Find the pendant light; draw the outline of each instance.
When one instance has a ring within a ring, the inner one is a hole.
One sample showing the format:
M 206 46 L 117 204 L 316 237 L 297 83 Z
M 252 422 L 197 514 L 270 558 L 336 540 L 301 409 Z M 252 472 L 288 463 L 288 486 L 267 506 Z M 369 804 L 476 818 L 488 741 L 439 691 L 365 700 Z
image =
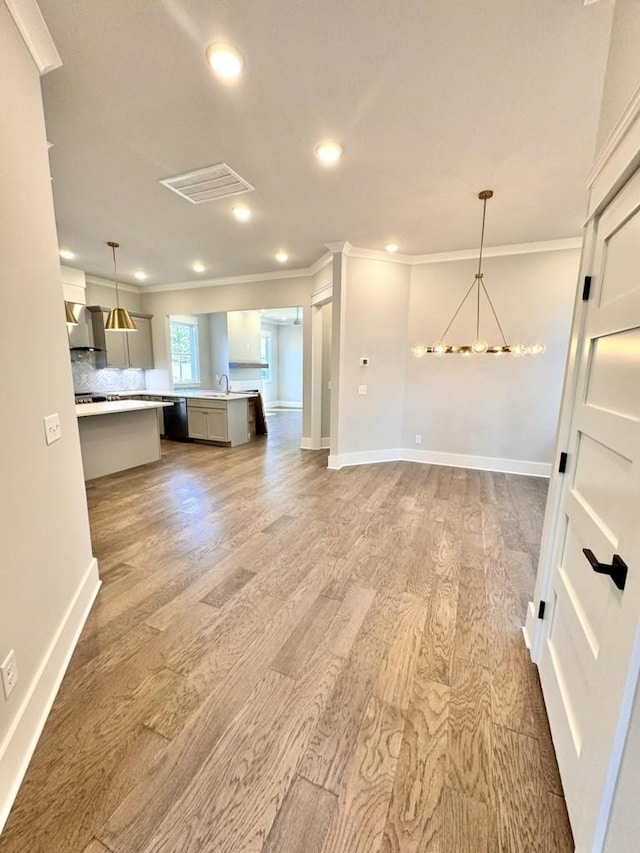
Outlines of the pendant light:
M 75 316 L 72 308 L 70 303 L 65 300 L 65 306 L 66 322 L 69 329 L 73 325 L 78 325 L 78 322 Z
M 417 359 L 431 353 L 437 356 L 448 354 L 458 354 L 466 357 L 487 354 L 499 356 L 510 354 L 519 357 L 527 355 L 540 355 L 546 350 L 542 342 L 531 344 L 518 343 L 514 344 L 508 343 L 501 324 L 484 282 L 482 267 L 486 209 L 487 201 L 493 197 L 493 190 L 483 190 L 477 196 L 483 203 L 483 210 L 478 268 L 474 279 L 441 336 L 431 347 L 420 343 L 414 345 L 410 350 Z M 472 343 L 456 344 L 445 343 L 446 336 L 467 300 L 475 293 L 475 337 Z M 497 325 L 501 338 L 501 343 L 489 343 L 480 334 L 480 314 L 481 294 L 484 296 Z
M 293 323 L 294 326 L 300 326 L 301 324 L 301 320 L 299 314 L 299 307 L 300 306 L 296 307 L 296 317 Z
M 112 331 L 136 331 L 137 328 L 129 313 L 126 309 L 120 307 L 117 274 L 116 255 L 115 251 L 121 244 L 108 240 L 107 244 L 112 250 L 114 269 L 114 278 L 116 293 L 116 300 L 117 306 L 115 309 L 111 309 L 105 322 L 105 329 Z

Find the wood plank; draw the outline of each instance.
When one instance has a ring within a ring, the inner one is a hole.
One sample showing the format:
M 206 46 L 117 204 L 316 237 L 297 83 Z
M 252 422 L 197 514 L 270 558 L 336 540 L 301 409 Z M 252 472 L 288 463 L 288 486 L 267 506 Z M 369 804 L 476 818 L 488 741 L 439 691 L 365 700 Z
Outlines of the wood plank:
M 386 704 L 377 697 L 372 697 L 367 707 L 348 772 L 340 792 L 336 813 L 332 821 L 323 849 L 323 853 L 368 853 L 379 849 L 384 829 L 395 776 L 404 724 L 402 713 L 395 708 Z
M 364 619 L 375 597 L 375 590 L 365 589 L 353 583 L 346 589 L 342 603 L 331 626 L 331 639 L 329 647 L 333 654 L 339 657 L 347 658 Z
M 439 824 L 438 811 L 447 772 L 449 703 L 449 687 L 435 682 L 429 682 L 420 686 L 420 699 L 414 698 L 406 715 L 398 763 L 385 828 L 382 849 L 386 853 L 414 853 L 432 848 L 436 841 Z
M 261 532 L 265 534 L 269 534 L 278 533 L 285 528 L 289 526 L 294 519 L 294 516 L 288 515 L 282 515 L 267 526 L 263 528 Z
M 404 712 L 408 707 L 411 696 L 411 689 L 421 649 L 425 620 L 427 616 L 428 605 L 421 597 L 407 596 L 407 606 L 399 615 L 392 631 L 390 645 L 380 671 L 373 693 L 386 703 Z
M 339 605 L 338 601 L 320 595 L 307 611 L 284 644 L 271 664 L 271 668 L 295 680 L 299 678 L 320 642 L 329 632 L 331 623 Z
M 456 658 L 453 668 L 450 703 L 448 785 L 477 800 L 484 802 L 490 801 L 492 783 L 491 778 L 492 731 L 490 674 L 483 666 Z
M 141 853 L 171 849 L 195 853 L 214 844 L 218 853 L 239 853 L 261 849 L 295 773 L 299 758 L 336 679 L 340 664 L 339 659 L 324 653 L 318 655 L 298 683 L 271 670 L 267 673 L 248 702 L 203 764 L 202 771 L 177 800 L 173 807 L 142 849 Z
M 316 853 L 320 853 L 330 822 L 337 807 L 337 796 L 313 784 L 303 777 L 297 776 L 289 789 L 261 853 Z
M 490 849 L 504 853 L 522 850 L 555 850 L 549 843 L 548 801 L 541 787 L 541 769 L 537 743 L 534 739 L 496 724 L 493 728 L 493 752 L 491 758 L 492 779 L 494 784 Z
M 204 603 L 217 608 L 221 607 L 232 598 L 248 583 L 257 575 L 253 572 L 240 568 L 234 570 L 231 574 L 210 590 L 201 600 Z
M 485 853 L 494 853 L 494 848 L 489 848 L 489 829 L 488 808 L 486 804 L 473 799 L 452 788 L 445 787 L 441 798 L 438 830 L 440 834 L 434 849 L 442 853 Z M 425 853 L 431 848 L 427 847 Z
M 84 848 L 83 853 L 110 853 L 107 847 L 102 844 L 96 839 L 94 839 Z

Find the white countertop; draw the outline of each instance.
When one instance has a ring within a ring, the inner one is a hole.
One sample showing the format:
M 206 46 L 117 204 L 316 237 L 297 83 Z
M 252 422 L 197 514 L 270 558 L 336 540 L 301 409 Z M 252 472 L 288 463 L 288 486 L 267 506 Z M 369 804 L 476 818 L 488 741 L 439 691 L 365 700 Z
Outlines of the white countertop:
M 232 392 L 228 394 L 214 390 L 198 389 L 184 389 L 186 390 L 168 391 L 152 391 L 144 390 L 125 392 L 119 392 L 119 396 L 122 398 L 140 395 L 160 398 L 165 397 L 195 399 L 211 399 L 232 400 L 249 398 L 257 396 L 255 392 Z
M 157 409 L 170 406 L 170 403 L 149 401 L 133 400 L 120 400 L 116 401 L 112 401 L 78 404 L 75 405 L 77 417 L 83 417 L 99 415 L 104 415 L 149 409 Z

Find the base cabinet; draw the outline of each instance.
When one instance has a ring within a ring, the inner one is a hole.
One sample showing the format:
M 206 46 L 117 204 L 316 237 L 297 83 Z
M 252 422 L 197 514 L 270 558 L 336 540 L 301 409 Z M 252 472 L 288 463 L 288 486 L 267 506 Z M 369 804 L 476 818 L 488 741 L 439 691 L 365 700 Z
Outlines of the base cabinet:
M 235 400 L 215 400 L 195 399 L 187 404 L 189 438 L 196 440 L 212 442 L 233 446 L 247 442 L 252 437 L 248 419 L 248 410 L 246 398 Z

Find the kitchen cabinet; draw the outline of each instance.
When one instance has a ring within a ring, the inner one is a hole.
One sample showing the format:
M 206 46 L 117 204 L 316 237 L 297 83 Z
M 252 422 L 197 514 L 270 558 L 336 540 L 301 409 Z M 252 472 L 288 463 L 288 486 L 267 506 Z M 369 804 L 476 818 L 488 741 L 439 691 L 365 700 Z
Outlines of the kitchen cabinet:
M 111 309 L 99 306 L 87 306 L 87 311 L 90 315 L 93 334 L 93 343 L 101 352 L 96 353 L 95 363 L 97 368 L 118 368 L 122 369 L 135 368 L 149 369 L 154 368 L 151 331 L 151 323 L 152 315 L 131 311 L 129 312 L 137 327 L 137 332 L 126 332 L 107 330 L 103 327 Z
M 188 434 L 191 439 L 235 446 L 246 442 L 252 437 L 248 419 L 248 407 L 246 398 L 224 400 L 211 400 L 200 398 L 195 398 L 187 401 L 188 425 Z
M 151 326 L 151 319 L 152 315 L 145 315 L 134 312 L 130 313 L 137 327 L 137 331 L 124 333 L 128 345 L 129 361 L 129 366 L 132 368 L 150 369 L 154 367 Z

